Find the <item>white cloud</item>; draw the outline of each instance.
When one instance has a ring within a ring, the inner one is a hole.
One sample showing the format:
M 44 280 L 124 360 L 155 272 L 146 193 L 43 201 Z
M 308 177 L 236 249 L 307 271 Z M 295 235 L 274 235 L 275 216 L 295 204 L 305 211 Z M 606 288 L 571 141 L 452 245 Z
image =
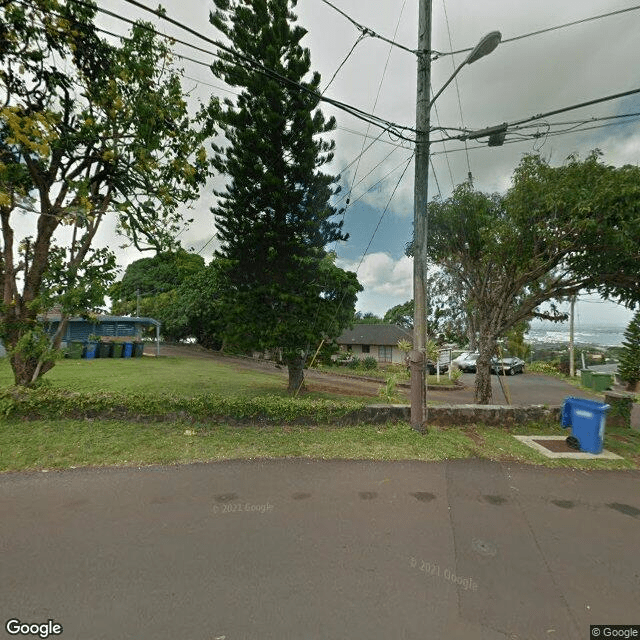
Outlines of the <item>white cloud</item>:
M 337 265 L 351 271 L 357 271 L 358 279 L 364 288 L 363 292 L 359 295 L 356 307 L 358 311 L 371 312 L 381 316 L 389 309 L 412 298 L 413 264 L 413 259 L 403 255 L 398 261 L 385 252 L 377 252 L 366 256 L 358 269 L 358 264 L 338 259 Z

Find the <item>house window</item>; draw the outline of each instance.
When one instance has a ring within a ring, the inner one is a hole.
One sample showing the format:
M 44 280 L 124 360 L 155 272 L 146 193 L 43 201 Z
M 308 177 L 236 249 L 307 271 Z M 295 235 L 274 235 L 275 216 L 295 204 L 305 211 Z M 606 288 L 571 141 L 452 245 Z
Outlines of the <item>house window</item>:
M 346 348 L 347 352 L 352 352 L 352 345 L 346 345 Z
M 362 353 L 366 353 L 366 354 L 370 353 L 370 345 L 362 345 Z
M 392 346 L 382 345 L 378 347 L 378 358 L 379 362 L 392 362 Z

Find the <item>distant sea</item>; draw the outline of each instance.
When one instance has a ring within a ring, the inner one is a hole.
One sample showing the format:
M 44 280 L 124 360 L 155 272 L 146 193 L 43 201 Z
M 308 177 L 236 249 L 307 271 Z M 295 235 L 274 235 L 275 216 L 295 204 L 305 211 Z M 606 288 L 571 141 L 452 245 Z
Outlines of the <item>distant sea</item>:
M 624 336 L 626 325 L 604 325 L 580 323 L 574 327 L 574 343 L 579 344 L 588 344 L 606 347 L 613 346 L 621 346 Z M 541 321 L 531 322 L 531 328 L 524 338 L 529 342 L 536 344 L 569 343 L 569 323 L 554 323 Z

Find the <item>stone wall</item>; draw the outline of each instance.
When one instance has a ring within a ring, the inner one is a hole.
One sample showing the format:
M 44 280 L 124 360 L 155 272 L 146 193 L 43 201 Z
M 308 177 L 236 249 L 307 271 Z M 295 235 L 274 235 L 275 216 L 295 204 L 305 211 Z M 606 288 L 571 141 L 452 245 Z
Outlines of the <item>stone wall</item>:
M 509 426 L 520 425 L 534 422 L 559 423 L 561 406 L 547 407 L 540 405 L 520 406 L 486 405 L 469 405 L 442 405 L 429 407 L 426 422 L 428 426 L 447 426 L 479 423 L 495 426 Z M 344 417 L 341 421 L 346 424 L 355 424 L 362 423 L 377 424 L 410 420 L 410 405 L 394 405 L 380 404 L 378 405 L 369 405 Z

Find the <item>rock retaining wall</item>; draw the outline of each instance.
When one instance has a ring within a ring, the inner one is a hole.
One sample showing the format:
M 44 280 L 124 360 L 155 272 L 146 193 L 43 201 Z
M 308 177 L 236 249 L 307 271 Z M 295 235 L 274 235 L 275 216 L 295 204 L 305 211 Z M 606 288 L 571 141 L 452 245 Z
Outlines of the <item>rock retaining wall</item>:
M 549 407 L 541 405 L 519 406 L 505 405 L 443 405 L 428 407 L 428 414 L 426 420 L 427 425 L 444 426 L 461 425 L 479 423 L 495 426 L 510 426 L 536 422 L 559 423 L 561 407 L 557 406 Z M 357 411 L 351 413 L 340 420 L 346 424 L 371 423 L 376 424 L 410 420 L 410 405 L 386 405 L 369 405 Z

